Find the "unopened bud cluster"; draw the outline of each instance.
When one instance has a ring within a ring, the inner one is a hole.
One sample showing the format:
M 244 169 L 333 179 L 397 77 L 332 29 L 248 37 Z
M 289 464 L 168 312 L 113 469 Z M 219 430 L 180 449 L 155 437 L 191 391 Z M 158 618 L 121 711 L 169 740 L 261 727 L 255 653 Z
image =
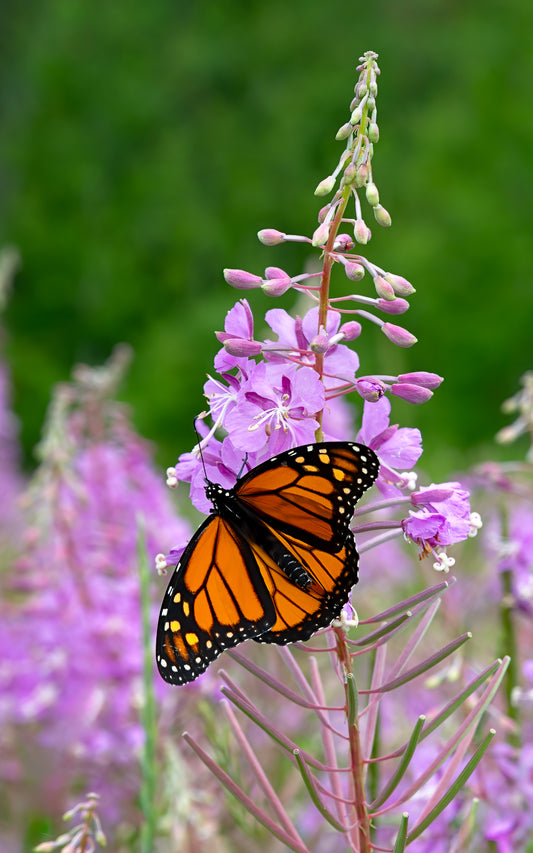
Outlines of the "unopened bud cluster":
M 528 461 L 533 461 L 533 371 L 527 371 L 521 378 L 522 389 L 502 404 L 502 412 L 509 414 L 518 413 L 516 420 L 511 424 L 501 429 L 496 435 L 496 439 L 499 443 L 506 444 L 510 443 L 523 434 L 529 434 L 532 443 L 527 455 Z
M 328 238 L 328 230 L 324 225 L 325 221 L 331 221 L 339 206 L 345 207 L 349 197 L 353 197 L 356 213 L 353 223 L 354 236 L 357 243 L 364 245 L 371 239 L 371 231 L 363 219 L 358 191 L 364 190 L 367 202 L 372 208 L 376 222 L 383 227 L 391 226 L 391 218 L 388 212 L 380 203 L 379 191 L 373 179 L 372 164 L 374 145 L 379 139 L 376 99 L 378 89 L 377 78 L 380 72 L 377 63 L 377 55 L 369 50 L 361 59 L 361 63 L 358 67 L 360 75 L 354 90 L 355 94 L 350 106 L 351 114 L 349 120 L 337 131 L 336 140 L 346 140 L 346 147 L 334 172 L 320 182 L 315 191 L 317 196 L 325 196 L 333 190 L 339 175 L 341 175 L 338 190 L 330 203 L 324 210 L 323 219 L 313 238 L 314 245 L 325 245 Z

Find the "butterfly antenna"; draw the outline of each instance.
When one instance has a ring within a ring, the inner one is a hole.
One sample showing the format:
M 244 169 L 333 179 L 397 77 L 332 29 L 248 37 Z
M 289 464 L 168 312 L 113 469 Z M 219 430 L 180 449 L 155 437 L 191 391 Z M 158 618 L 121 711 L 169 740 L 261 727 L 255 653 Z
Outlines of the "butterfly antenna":
M 248 460 L 248 453 L 246 452 L 239 472 L 236 479 L 240 479 L 242 475 Z
M 197 417 L 195 417 L 193 421 L 193 425 L 194 429 L 197 439 L 197 444 L 196 446 L 198 450 L 201 460 L 204 473 L 205 480 L 208 481 L 205 463 L 203 456 L 202 447 L 202 440 L 200 435 L 196 426 Z

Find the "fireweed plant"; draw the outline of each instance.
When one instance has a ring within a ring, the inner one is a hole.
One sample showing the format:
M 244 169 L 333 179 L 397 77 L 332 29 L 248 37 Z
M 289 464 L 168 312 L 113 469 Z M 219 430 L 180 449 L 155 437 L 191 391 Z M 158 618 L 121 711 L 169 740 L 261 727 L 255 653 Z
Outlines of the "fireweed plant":
M 295 317 L 279 307 L 268 310 L 264 318 L 271 332 L 263 339 L 247 299 L 241 298 L 227 314 L 224 331 L 215 334 L 222 345 L 204 389 L 208 406 L 199 419 L 200 444 L 168 470 L 168 485 L 189 482 L 191 502 L 203 513 L 211 510 L 205 494 L 205 478 L 229 488 L 240 474 L 288 448 L 317 441 L 356 439 L 376 451 L 381 465 L 373 496 L 355 509 L 353 528 L 361 558 L 362 587 L 374 574 L 373 600 L 383 602 L 381 612 L 360 620 L 348 604 L 338 621 L 305 646 L 238 648 L 222 655 L 221 666 L 239 662 L 245 687 L 222 669 L 222 707 L 234 739 L 233 751 L 221 735 L 219 719 L 205 714 L 212 747 L 211 754 L 201 745 L 201 738 L 185 733 L 187 743 L 238 802 L 230 807 L 240 826 L 257 839 L 249 814 L 287 848 L 301 853 L 336 850 L 368 851 L 465 850 L 476 832 L 476 811 L 462 793 L 495 732 L 482 724 L 509 662 L 498 660 L 485 667 L 465 663 L 460 650 L 471 636 L 467 631 L 451 639 L 434 619 L 453 579 L 434 582 L 392 606 L 386 594 L 406 556 L 400 556 L 400 541 L 406 538 L 419 558 L 428 557 L 436 570 L 446 573 L 454 562 L 446 548 L 475 534 L 482 522 L 470 509 L 469 494 L 457 481 L 417 487 L 414 469 L 423 449 L 420 430 L 391 423 L 391 398 L 398 397 L 417 405 L 428 401 L 443 379 L 427 371 L 381 375 L 362 372 L 353 341 L 378 329 L 394 347 L 411 347 L 417 339 L 395 320 L 407 311 L 414 288 L 403 276 L 386 271 L 355 249 L 367 245 L 372 235 L 363 215 L 363 202 L 369 205 L 379 226 L 390 227 L 391 217 L 382 205 L 373 174 L 373 151 L 379 137 L 376 103 L 379 70 L 375 53 L 362 56 L 349 118 L 335 136 L 346 144 L 334 172 L 318 184 L 316 196 L 333 195 L 320 211 L 316 231 L 310 236 L 293 235 L 268 227 L 257 234 L 265 247 L 300 241 L 319 253 L 320 269 L 295 275 L 277 267 L 267 267 L 264 276 L 238 269 L 225 269 L 225 282 L 240 290 L 260 290 L 271 298 L 294 291 L 299 309 Z M 182 548 L 157 559 L 160 571 L 177 564 Z M 212 675 L 212 670 L 180 691 L 187 694 Z M 362 411 L 358 425 L 348 400 L 357 400 Z M 356 281 L 368 292 L 341 294 Z M 341 295 L 333 295 L 333 271 L 335 275 Z
M 120 840 L 134 835 L 140 820 L 138 799 L 141 774 L 138 760 L 146 739 L 141 710 L 143 703 L 143 649 L 137 535 L 140 518 L 146 531 L 146 551 L 154 559 L 162 538 L 171 544 L 190 535 L 189 525 L 177 516 L 168 492 L 151 462 L 149 446 L 132 429 L 126 408 L 112 399 L 130 358 L 129 347 L 117 347 L 107 364 L 100 368 L 76 367 L 72 381 L 55 388 L 38 452 L 40 463 L 23 494 L 21 509 L 25 523 L 21 552 L 12 571 L 0 574 L 0 727 L 2 742 L 0 758 L 0 848 L 7 851 L 30 850 L 33 821 L 56 818 L 79 792 L 94 789 L 101 796 L 100 814 L 110 828 L 106 834 L 118 850 Z M 164 730 L 165 705 L 170 693 L 161 682 L 156 693 L 161 709 L 159 721 Z M 21 847 L 11 846 L 11 833 L 3 834 L 5 825 L 20 834 Z M 65 848 L 73 851 L 94 849 L 87 844 Z

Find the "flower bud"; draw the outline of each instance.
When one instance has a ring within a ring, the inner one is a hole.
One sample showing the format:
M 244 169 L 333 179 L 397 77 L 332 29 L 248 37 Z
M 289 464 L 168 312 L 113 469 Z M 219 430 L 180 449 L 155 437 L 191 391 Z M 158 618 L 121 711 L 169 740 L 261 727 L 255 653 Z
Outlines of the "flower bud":
M 277 297 L 282 295 L 288 291 L 292 285 L 292 281 L 290 277 L 285 275 L 285 276 L 278 278 L 269 278 L 263 282 L 261 288 L 265 295 L 272 297 Z
M 363 187 L 367 183 L 369 176 L 370 172 L 369 167 L 367 163 L 362 163 L 357 169 L 355 180 L 355 185 L 358 187 Z
M 354 340 L 360 336 L 362 329 L 362 327 L 360 323 L 356 321 L 350 321 L 341 326 L 339 330 L 343 337 L 345 341 L 350 341 Z
M 365 401 L 372 402 L 376 402 L 385 394 L 385 386 L 378 380 L 369 377 L 356 380 L 355 385 L 356 390 Z
M 318 354 L 322 354 L 326 353 L 329 348 L 330 344 L 329 338 L 325 332 L 320 332 L 310 341 L 309 347 L 314 353 Z
M 400 298 L 396 298 L 392 301 L 380 299 L 377 300 L 378 306 L 383 312 L 390 314 L 403 314 L 409 309 L 410 305 L 406 300 Z
M 360 264 L 352 262 L 347 262 L 344 267 L 346 275 L 350 281 L 358 281 L 362 279 L 365 275 L 365 271 L 364 267 Z
M 368 135 L 369 141 L 373 143 L 377 143 L 379 139 L 379 128 L 376 122 L 370 122 L 368 129 Z
M 387 227 L 391 226 L 391 217 L 387 210 L 380 204 L 373 207 L 374 216 L 378 224 L 383 227 Z
M 395 300 L 396 298 L 394 291 L 392 287 L 383 277 L 378 275 L 373 279 L 376 292 L 379 297 L 386 300 L 391 301 Z
M 270 266 L 265 269 L 265 280 L 284 278 L 290 278 L 286 272 L 282 269 L 274 266 Z
M 320 225 L 324 220 L 330 209 L 331 205 L 327 204 L 327 205 L 323 206 L 320 210 L 317 218 Z
M 366 187 L 366 198 L 369 204 L 373 207 L 377 206 L 379 203 L 379 192 L 377 187 L 374 182 L 369 182 Z
M 350 235 L 342 233 L 344 234 L 338 234 L 335 239 L 333 247 L 335 251 L 340 252 L 347 252 L 354 248 L 354 242 Z
M 232 355 L 238 357 L 247 357 L 256 355 L 260 353 L 262 349 L 262 345 L 261 343 L 240 338 L 228 338 L 223 345 L 227 352 Z
M 358 219 L 355 223 L 354 228 L 354 235 L 357 243 L 362 244 L 367 244 L 371 237 L 371 232 L 367 225 L 362 219 Z
M 258 276 L 254 275 L 243 270 L 235 269 L 224 269 L 223 272 L 224 277 L 227 283 L 238 289 L 251 289 L 260 287 L 262 283 L 262 279 Z
M 314 192 L 315 196 L 321 196 L 329 194 L 333 188 L 335 184 L 335 178 L 332 174 L 321 181 L 316 188 Z
M 420 507 L 435 503 L 439 503 L 447 500 L 454 495 L 455 490 L 454 487 L 446 484 L 441 484 L 423 488 L 418 491 L 413 492 L 410 497 L 413 506 Z
M 436 389 L 443 382 L 443 378 L 436 374 L 424 371 L 418 371 L 399 375 L 398 378 L 401 382 L 412 383 L 428 389 Z
M 433 391 L 427 388 L 412 384 L 406 383 L 399 383 L 391 386 L 391 394 L 392 394 L 413 404 L 420 404 L 429 400 L 433 395 Z
M 382 331 L 391 342 L 402 347 L 409 347 L 413 345 L 417 342 L 417 338 L 404 328 L 387 322 L 385 322 L 381 327 Z
M 411 283 L 401 276 L 387 272 L 384 277 L 392 286 L 397 296 L 405 297 L 414 293 L 415 289 L 411 284 Z
M 354 163 L 349 163 L 344 172 L 342 181 L 342 185 L 345 186 L 349 185 L 355 181 L 356 175 L 356 168 Z
M 274 229 L 262 229 L 257 234 L 258 238 L 264 245 L 271 246 L 277 245 L 283 242 L 286 236 L 284 233 Z
M 329 234 L 330 228 L 330 224 L 328 221 L 324 221 L 315 231 L 312 238 L 312 245 L 316 247 L 324 246 L 327 241 Z
M 354 109 L 350 117 L 350 124 L 353 126 L 357 125 L 361 121 L 363 109 L 363 104 L 360 102 L 359 106 Z
M 340 127 L 335 137 L 335 141 L 342 141 L 348 137 L 353 131 L 353 125 L 349 122 Z

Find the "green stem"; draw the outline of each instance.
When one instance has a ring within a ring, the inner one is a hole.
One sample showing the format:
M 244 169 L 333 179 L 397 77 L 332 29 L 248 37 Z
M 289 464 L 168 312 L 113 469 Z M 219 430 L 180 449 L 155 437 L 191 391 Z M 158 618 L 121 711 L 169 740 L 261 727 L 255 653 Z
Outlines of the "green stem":
M 153 853 L 156 830 L 155 796 L 157 775 L 156 770 L 156 742 L 157 736 L 156 709 L 153 685 L 153 672 L 152 641 L 150 621 L 150 580 L 143 525 L 139 520 L 138 527 L 138 556 L 140 580 L 143 646 L 143 702 L 141 712 L 141 720 L 145 734 L 145 740 L 141 758 L 141 774 L 140 804 L 144 819 L 141 829 L 140 844 L 141 853 Z
M 357 819 L 358 848 L 359 853 L 370 853 L 371 849 L 370 819 L 367 806 L 364 781 L 365 777 L 365 769 L 359 733 L 358 720 L 356 714 L 353 723 L 348 725 L 348 732 L 350 751 L 350 759 L 354 806 Z M 345 695 L 347 712 L 352 703 L 350 692 L 353 687 L 350 683 L 350 676 L 353 680 L 352 663 L 343 630 L 335 627 L 337 654 L 345 675 Z
M 515 722 L 516 727 L 510 731 L 507 738 L 510 744 L 515 747 L 520 748 L 519 710 L 517 705 L 512 702 L 512 690 L 519 682 L 518 663 L 518 648 L 513 614 L 514 610 L 513 575 L 512 570 L 508 569 L 501 572 L 502 595 L 500 605 L 501 643 L 500 654 L 510 656 L 509 664 L 504 680 L 504 693 L 506 705 L 506 712 L 509 718 Z M 502 532 L 503 541 L 507 541 L 509 537 L 509 521 L 506 509 L 502 504 L 500 512 L 501 516 Z

